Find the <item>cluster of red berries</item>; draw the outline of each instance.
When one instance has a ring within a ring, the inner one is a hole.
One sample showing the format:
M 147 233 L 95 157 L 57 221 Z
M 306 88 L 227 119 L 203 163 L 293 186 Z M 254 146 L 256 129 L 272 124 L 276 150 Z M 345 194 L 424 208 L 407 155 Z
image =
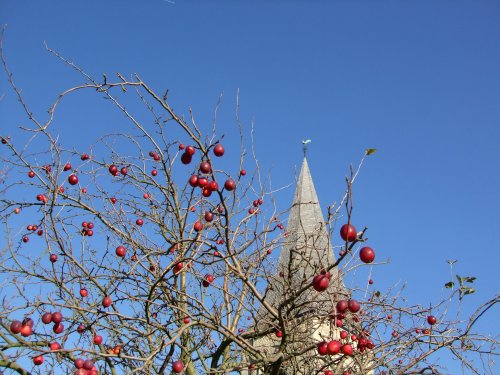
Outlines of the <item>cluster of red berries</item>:
M 128 174 L 128 170 L 127 167 L 123 167 L 119 170 L 117 166 L 113 164 L 111 164 L 108 168 L 109 173 L 116 177 L 117 176 L 121 173 L 124 176 Z
M 74 364 L 77 369 L 77 370 L 74 375 L 98 375 L 98 372 L 93 360 L 89 359 L 76 358 L 74 361 Z
M 45 204 L 49 203 L 48 202 L 48 198 L 43 194 L 38 194 L 36 197 L 37 201 L 39 201 Z
M 89 237 L 93 236 L 94 232 L 93 233 L 94 223 L 92 222 L 85 222 L 85 221 L 81 223 L 82 228 L 81 232 L 83 236 L 89 236 Z
M 42 315 L 42 319 L 41 319 L 43 324 L 47 324 L 54 323 L 53 330 L 54 333 L 58 334 L 62 333 L 64 329 L 64 325 L 62 324 L 63 316 L 61 312 L 55 312 L 53 313 L 47 312 Z
M 15 334 L 19 334 L 20 332 L 23 337 L 28 337 L 32 334 L 34 323 L 34 321 L 30 318 L 25 318 L 22 322 L 18 320 L 15 320 L 11 322 L 10 329 L 11 333 Z

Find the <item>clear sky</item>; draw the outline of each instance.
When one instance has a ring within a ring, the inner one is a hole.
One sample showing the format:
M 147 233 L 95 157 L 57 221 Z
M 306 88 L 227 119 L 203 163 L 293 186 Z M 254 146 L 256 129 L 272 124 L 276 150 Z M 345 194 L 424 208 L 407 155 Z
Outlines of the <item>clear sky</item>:
M 185 0 L 53 1 L 0 0 L 0 24 L 9 24 L 5 36 L 5 53 L 18 83 L 33 109 L 42 115 L 60 91 L 82 81 L 43 49 L 43 41 L 96 76 L 120 72 L 126 76 L 137 73 L 159 91 L 169 88 L 169 97 L 177 111 L 186 115 L 191 105 L 199 122 L 209 128 L 219 93 L 224 93 L 219 124 L 230 140 L 238 137 L 234 118 L 236 91 L 240 89 L 240 114 L 247 133 L 253 119 L 256 153 L 263 170 L 271 169 L 274 187 L 291 184 L 302 159 L 301 139 L 312 139 L 307 157 L 321 203 L 325 206 L 340 199 L 350 163 L 357 163 L 368 146 L 380 150 L 368 160 L 354 189 L 355 208 L 353 222 L 359 227 L 368 226 L 370 243 L 377 250 L 377 260 L 391 259 L 391 264 L 373 269 L 374 282 L 382 289 L 401 281 L 408 282 L 407 294 L 411 303 L 433 303 L 443 294 L 443 284 L 449 280 L 448 259 L 457 259 L 456 270 L 461 275 L 477 276 L 477 293 L 466 299 L 474 305 L 499 293 L 500 177 L 500 2 L 495 0 L 341 1 L 189 1 Z M 65 121 L 61 139 L 82 144 L 93 142 L 101 129 L 117 132 L 117 123 L 106 113 L 101 115 L 101 104 L 92 104 L 92 96 L 82 95 L 65 101 L 60 115 Z M 2 133 L 16 134 L 16 126 L 25 120 L 3 74 L 0 84 L 0 125 Z M 497 309 L 487 317 L 482 329 L 498 333 Z M 292 202 L 292 187 L 279 195 L 285 205 Z

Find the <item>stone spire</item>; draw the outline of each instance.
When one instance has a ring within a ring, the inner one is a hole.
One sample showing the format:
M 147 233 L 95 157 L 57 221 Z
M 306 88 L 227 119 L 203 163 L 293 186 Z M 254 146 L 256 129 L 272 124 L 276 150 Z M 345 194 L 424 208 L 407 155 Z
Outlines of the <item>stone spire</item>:
M 330 238 L 321 209 L 308 164 L 307 159 L 304 157 L 297 184 L 293 203 L 290 212 L 286 231 L 288 235 L 280 255 L 278 270 L 289 276 L 294 287 L 297 288 L 312 280 L 315 275 L 336 261 L 331 247 Z M 331 271 L 332 275 L 332 285 L 324 295 L 338 292 L 345 293 L 344 286 L 338 275 L 336 268 Z M 307 294 L 307 299 L 319 297 L 311 287 Z M 332 290 L 338 288 L 342 290 Z
M 301 352 L 304 347 L 311 346 L 325 338 L 332 336 L 331 320 L 328 318 L 338 300 L 346 297 L 347 293 L 337 268 L 332 268 L 329 288 L 320 293 L 314 290 L 311 284 L 313 277 L 334 264 L 335 260 L 328 230 L 321 209 L 306 158 L 304 157 L 287 225 L 286 232 L 277 267 L 277 275 L 270 280 L 264 300 L 276 309 L 281 319 L 286 322 L 287 347 L 281 349 L 288 353 Z M 321 358 L 317 358 L 317 353 L 313 351 L 294 357 L 294 361 L 289 361 L 287 369 L 280 372 L 280 374 L 305 375 L 318 368 Z M 262 305 L 255 317 L 255 330 L 267 332 L 278 323 Z M 273 353 L 282 342 L 272 334 L 266 334 L 255 340 L 254 345 L 265 353 Z
M 293 203 L 289 213 L 289 217 L 286 231 L 287 235 L 284 241 L 280 254 L 277 270 L 279 276 L 266 295 L 266 301 L 275 306 L 279 305 L 286 298 L 296 299 L 304 308 L 308 309 L 320 307 L 323 312 L 328 313 L 333 308 L 332 299 L 336 295 L 347 295 L 345 287 L 336 267 L 330 271 L 332 276 L 329 288 L 324 293 L 318 293 L 311 287 L 297 295 L 293 295 L 311 284 L 313 277 L 334 263 L 335 259 L 331 245 L 330 238 L 322 212 L 306 158 L 304 158 L 297 184 Z

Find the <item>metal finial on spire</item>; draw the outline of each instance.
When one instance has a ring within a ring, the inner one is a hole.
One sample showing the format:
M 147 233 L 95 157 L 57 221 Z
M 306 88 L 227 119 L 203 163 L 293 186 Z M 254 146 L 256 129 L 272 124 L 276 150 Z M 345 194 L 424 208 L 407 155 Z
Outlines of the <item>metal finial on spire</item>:
M 306 157 L 307 150 L 307 146 L 311 141 L 311 139 L 305 139 L 307 140 L 302 140 L 303 148 L 304 157 Z

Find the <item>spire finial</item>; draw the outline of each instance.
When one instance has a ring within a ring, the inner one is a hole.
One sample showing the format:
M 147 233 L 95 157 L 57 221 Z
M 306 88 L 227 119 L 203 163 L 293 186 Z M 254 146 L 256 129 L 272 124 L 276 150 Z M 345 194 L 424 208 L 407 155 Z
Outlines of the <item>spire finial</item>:
M 305 139 L 307 140 L 302 140 L 303 148 L 304 157 L 306 157 L 307 150 L 307 146 L 311 141 L 311 139 Z

